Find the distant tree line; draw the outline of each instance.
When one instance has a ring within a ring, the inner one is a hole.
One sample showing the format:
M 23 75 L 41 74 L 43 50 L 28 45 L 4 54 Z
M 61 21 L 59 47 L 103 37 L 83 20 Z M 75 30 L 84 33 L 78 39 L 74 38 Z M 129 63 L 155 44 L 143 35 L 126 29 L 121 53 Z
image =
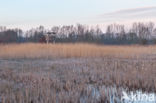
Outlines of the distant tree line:
M 31 29 L 25 32 L 20 29 L 8 29 L 5 27 L 0 27 L 0 43 L 24 43 L 28 42 L 43 43 L 45 42 L 45 36 L 44 36 L 48 31 L 52 31 L 55 32 L 55 35 L 51 36 L 50 42 L 54 42 L 53 41 L 60 43 L 69 42 L 73 43 L 80 42 L 94 43 L 107 44 L 155 44 L 156 42 L 156 30 L 155 26 L 153 22 L 146 23 L 142 23 L 138 22 L 140 23 L 133 23 L 132 27 L 128 29 L 126 29 L 124 25 L 116 24 L 114 24 L 108 25 L 105 32 L 102 31 L 98 26 L 94 27 L 90 27 L 86 25 L 77 24 L 76 26 L 72 25 L 68 26 L 55 26 L 50 29 L 52 30 L 48 30 L 41 26 L 37 28 Z

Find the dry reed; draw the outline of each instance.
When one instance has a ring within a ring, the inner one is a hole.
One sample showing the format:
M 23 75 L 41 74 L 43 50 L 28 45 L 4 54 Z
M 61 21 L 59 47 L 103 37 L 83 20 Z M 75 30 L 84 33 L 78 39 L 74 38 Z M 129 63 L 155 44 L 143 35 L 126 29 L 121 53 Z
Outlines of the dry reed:
M 140 46 L 136 45 L 128 46 L 109 46 L 105 45 L 87 44 L 80 43 L 78 44 L 48 44 L 50 45 L 44 44 L 38 44 L 28 43 L 26 44 L 16 44 L 0 45 L 0 58 L 57 58 L 55 57 L 59 58 L 64 57 L 62 58 L 79 57 L 122 57 L 126 58 L 139 56 L 142 55 L 156 54 L 156 47 L 154 46 Z
M 155 79 L 156 71 L 156 57 L 156 46 L 140 46 L 136 45 L 130 46 L 112 46 L 89 44 L 48 44 L 50 45 L 42 44 L 18 44 L 0 45 L 0 103 L 84 103 L 82 102 L 91 103 L 110 103 L 110 97 L 114 91 L 113 91 L 115 87 L 117 89 L 115 94 L 120 100 L 120 88 L 134 91 L 136 90 L 140 90 L 148 92 L 156 92 L 156 77 Z M 95 88 L 89 88 L 90 85 L 96 88 L 98 88 L 100 97 L 97 97 L 94 92 L 95 92 Z M 114 98 L 114 103 L 121 103 L 121 101 L 117 102 Z M 53 59 L 45 60 L 45 58 L 55 58 Z M 28 58 L 26 59 L 19 59 L 21 58 Z M 30 58 L 36 58 L 35 60 Z M 16 59 L 14 60 L 8 60 L 10 59 Z M 138 58 L 134 57 L 137 56 Z M 61 59 L 54 59 L 59 58 Z

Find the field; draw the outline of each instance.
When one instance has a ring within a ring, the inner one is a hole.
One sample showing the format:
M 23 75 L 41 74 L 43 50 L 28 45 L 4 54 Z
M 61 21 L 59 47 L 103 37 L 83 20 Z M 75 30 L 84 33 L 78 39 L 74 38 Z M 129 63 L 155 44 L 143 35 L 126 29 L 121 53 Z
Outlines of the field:
M 35 44 L 30 43 L 26 44 L 10 44 L 0 45 L 0 103 L 115 103 L 119 103 L 124 102 L 119 99 L 121 95 L 122 90 L 129 91 L 136 91 L 151 92 L 156 93 L 156 46 L 154 45 L 149 46 L 131 45 L 117 46 L 111 45 L 107 45 L 85 44 L 81 43 L 77 44 Z
M 79 58 L 83 57 L 87 58 L 94 57 L 112 57 L 127 58 L 131 58 L 135 57 L 136 58 L 145 55 L 149 55 L 156 54 L 156 47 L 154 46 L 141 46 L 137 45 L 127 46 L 109 46 L 105 45 L 87 44 L 80 43 L 78 44 L 48 44 L 50 45 L 44 44 L 35 44 L 30 43 L 26 44 L 16 44 L 4 45 L 0 45 L 0 57 L 4 59 L 44 59 L 50 58 L 48 59 L 59 58 Z

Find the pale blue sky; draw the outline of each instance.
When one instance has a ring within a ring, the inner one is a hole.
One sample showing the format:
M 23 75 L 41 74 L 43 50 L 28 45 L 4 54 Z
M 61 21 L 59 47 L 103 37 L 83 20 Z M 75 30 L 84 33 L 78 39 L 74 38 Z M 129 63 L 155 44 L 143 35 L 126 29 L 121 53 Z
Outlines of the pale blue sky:
M 81 23 L 92 23 L 92 21 L 96 21 L 94 19 L 98 18 L 98 16 L 108 13 L 113 12 L 120 10 L 135 8 L 150 7 L 155 6 L 156 4 L 156 0 L 0 0 L 0 25 L 9 26 L 26 28 L 30 28 L 34 26 L 41 25 L 47 26 L 57 25 Z

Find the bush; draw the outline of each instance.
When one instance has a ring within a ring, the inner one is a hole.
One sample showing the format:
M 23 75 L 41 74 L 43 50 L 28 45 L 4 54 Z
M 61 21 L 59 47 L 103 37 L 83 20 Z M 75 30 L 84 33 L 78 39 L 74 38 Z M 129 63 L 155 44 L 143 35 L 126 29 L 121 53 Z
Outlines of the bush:
M 149 42 L 148 41 L 147 39 L 141 39 L 140 42 L 140 44 L 145 45 Z

